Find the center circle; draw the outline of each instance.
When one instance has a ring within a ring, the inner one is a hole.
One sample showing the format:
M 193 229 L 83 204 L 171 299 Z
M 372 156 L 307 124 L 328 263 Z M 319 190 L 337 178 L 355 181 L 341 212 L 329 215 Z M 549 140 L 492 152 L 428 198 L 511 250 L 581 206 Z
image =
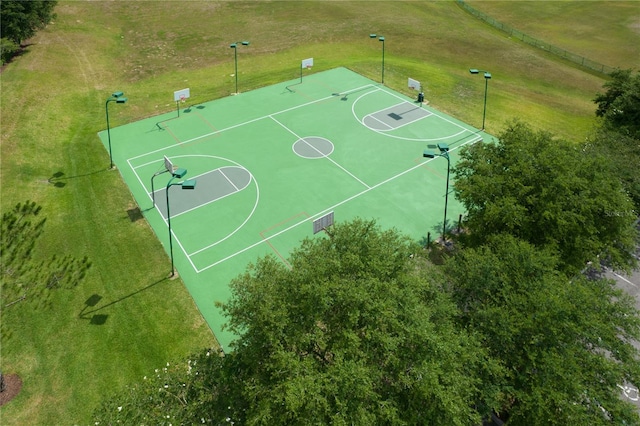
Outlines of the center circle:
M 323 158 L 328 156 L 334 151 L 334 146 L 332 142 L 322 137 L 305 137 L 300 139 L 299 139 L 294 143 L 292 148 L 295 154 L 303 158 L 312 159 Z

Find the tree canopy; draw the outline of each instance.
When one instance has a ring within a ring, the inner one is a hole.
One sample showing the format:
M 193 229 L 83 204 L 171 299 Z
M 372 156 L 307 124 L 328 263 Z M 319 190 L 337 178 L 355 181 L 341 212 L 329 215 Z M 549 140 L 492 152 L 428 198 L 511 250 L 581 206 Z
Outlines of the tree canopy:
M 0 60 L 2 64 L 9 60 L 19 49 L 21 43 L 34 35 L 40 29 L 44 28 L 54 17 L 53 10 L 58 2 L 54 0 L 2 0 L 0 3 Z
M 588 261 L 594 261 L 599 257 L 615 267 L 627 268 L 634 264 L 633 251 L 636 235 L 633 225 L 635 218 L 631 215 L 617 213 L 633 211 L 633 205 L 616 176 L 612 175 L 609 160 L 600 153 L 588 152 L 569 142 L 557 139 L 547 132 L 533 130 L 523 122 L 513 122 L 499 137 L 496 144 L 483 143 L 464 148 L 461 152 L 461 159 L 453 169 L 456 196 L 466 208 L 470 244 L 477 246 L 495 234 L 508 233 L 537 246 L 552 249 L 559 254 L 559 268 L 571 275 L 582 269 Z
M 597 105 L 596 115 L 603 118 L 605 127 L 640 141 L 640 73 L 634 73 L 629 69 L 625 70 L 617 69 L 610 74 L 611 80 L 604 84 L 605 93 L 598 94 L 594 100 Z
M 228 317 L 230 329 L 240 335 L 231 352 L 215 359 L 210 368 L 199 373 L 208 375 L 206 381 L 195 376 L 190 361 L 188 372 L 172 378 L 169 371 L 155 372 L 161 376 L 130 389 L 128 395 L 112 398 L 97 414 L 98 421 L 130 422 L 145 418 L 147 422 L 165 422 L 168 414 L 172 423 L 231 422 L 250 425 L 269 424 L 327 424 L 360 425 L 383 424 L 435 424 L 476 425 L 496 405 L 490 378 L 497 372 L 497 364 L 489 359 L 476 336 L 455 326 L 456 308 L 450 297 L 432 278 L 438 274 L 424 266 L 424 259 L 414 255 L 421 250 L 393 230 L 381 231 L 374 222 L 356 220 L 349 223 L 335 225 L 326 237 L 305 240 L 290 258 L 291 270 L 272 256 L 263 257 L 232 282 L 232 299 L 222 307 Z M 159 399 L 170 390 L 172 396 Z M 201 392 L 188 389 L 207 389 Z
M 238 383 L 247 404 L 242 413 L 237 413 L 242 423 L 257 424 L 470 424 L 481 419 L 473 408 L 482 398 L 479 370 L 488 365 L 478 341 L 464 331 L 456 329 L 452 321 L 455 309 L 444 293 L 424 275 L 420 277 L 410 255 L 418 249 L 393 231 L 380 231 L 373 222 L 355 221 L 330 229 L 328 238 L 306 240 L 291 257 L 291 271 L 272 257 L 263 258 L 248 272 L 232 282 L 233 298 L 224 308 L 230 319 L 230 329 L 241 336 L 235 345 L 234 356 L 242 371 L 242 379 Z
M 510 235 L 490 236 L 485 246 L 461 250 L 446 266 L 452 294 L 460 309 L 461 325 L 484 336 L 483 340 L 491 355 L 503 365 L 506 375 L 498 382 L 503 399 L 501 413 L 509 425 L 626 424 L 639 424 L 640 418 L 634 406 L 620 398 L 619 384 L 640 382 L 639 354 L 631 341 L 640 339 L 640 320 L 632 297 L 614 286 L 612 281 L 602 279 L 590 280 L 581 275 L 570 280 L 556 270 L 558 258 L 548 251 L 539 249 Z
M 58 1 L 50 0 L 32 0 L 28 1 L 16 0 L 3 0 L 0 4 L 0 20 L 1 36 L 17 44 L 21 43 L 35 34 L 37 30 L 44 28 L 54 17 L 53 11 Z

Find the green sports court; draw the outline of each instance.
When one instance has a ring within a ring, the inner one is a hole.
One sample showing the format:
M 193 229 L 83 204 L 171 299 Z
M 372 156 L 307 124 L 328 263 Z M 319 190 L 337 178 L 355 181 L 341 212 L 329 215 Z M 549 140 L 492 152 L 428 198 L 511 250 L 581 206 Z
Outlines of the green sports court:
M 451 164 L 455 164 L 460 148 L 491 137 L 477 129 L 345 68 L 331 70 L 302 76 L 298 79 L 204 103 L 191 104 L 188 95 L 198 88 L 172 87 L 176 108 L 171 112 L 114 128 L 99 135 L 136 200 L 140 209 L 168 253 L 172 252 L 176 268 L 201 312 L 224 349 L 235 337 L 221 328 L 225 321 L 216 304 L 230 298 L 229 282 L 260 256 L 274 255 L 287 265 L 288 254 L 305 238 L 322 238 L 324 232 L 314 233 L 314 221 L 332 213 L 336 222 L 357 218 L 374 219 L 384 228 L 395 228 L 417 240 L 436 239 L 442 230 L 448 162 L 445 157 L 425 158 L 423 152 L 440 144 L 448 144 Z M 450 195 L 447 210 L 448 223 L 456 223 L 463 207 Z M 145 254 L 140 252 L 140 262 L 145 262 Z

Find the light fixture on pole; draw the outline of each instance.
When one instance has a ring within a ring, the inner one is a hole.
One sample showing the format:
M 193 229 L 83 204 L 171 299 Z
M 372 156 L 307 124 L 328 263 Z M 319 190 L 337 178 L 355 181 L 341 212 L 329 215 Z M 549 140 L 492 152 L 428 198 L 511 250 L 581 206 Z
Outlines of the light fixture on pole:
M 475 69 L 471 69 L 468 71 L 472 74 L 475 74 L 484 73 L 485 83 L 484 101 L 483 114 L 482 130 L 484 131 L 485 127 L 486 107 L 487 98 L 488 80 L 492 78 L 492 76 L 490 72 L 482 70 Z
M 172 246 L 172 237 L 170 208 L 169 197 L 169 188 L 172 186 L 180 186 L 184 190 L 191 190 L 195 189 L 196 184 L 196 180 L 186 180 L 182 182 L 174 182 L 174 179 L 181 178 L 185 176 L 188 170 L 181 168 L 179 168 L 172 173 L 172 177 L 168 182 L 166 188 L 166 197 L 167 219 L 168 226 L 169 232 L 169 240 L 171 264 L 171 272 L 170 277 L 175 276 L 174 260 Z
M 382 42 L 382 72 L 381 83 L 384 84 L 384 72 L 385 52 L 385 48 L 384 44 L 385 40 L 385 37 L 381 36 L 378 37 L 376 34 L 369 34 L 370 38 L 373 39 L 378 38 L 379 41 Z
M 442 237 L 442 241 L 444 245 L 445 239 L 446 230 L 447 212 L 448 199 L 449 187 L 450 165 L 450 158 L 448 153 L 449 149 L 448 145 L 440 142 L 437 146 L 440 152 L 439 154 L 429 150 L 425 150 L 423 153 L 423 157 L 430 158 L 434 158 L 438 156 L 446 158 L 447 162 L 447 170 L 446 187 L 445 198 L 444 215 Z
M 110 127 L 108 109 L 108 104 L 115 101 L 117 103 L 126 103 L 128 99 L 122 95 L 124 95 L 122 91 L 118 91 L 113 93 L 107 100 L 105 105 L 106 115 L 107 128 L 108 142 L 110 161 L 110 169 L 113 169 L 113 162 L 111 145 L 110 132 Z
M 229 47 L 234 49 L 235 74 L 235 92 L 237 95 L 238 91 L 238 67 L 237 54 L 237 50 L 238 44 L 240 44 L 244 46 L 248 46 L 250 44 L 249 41 L 243 41 L 241 42 L 232 43 Z

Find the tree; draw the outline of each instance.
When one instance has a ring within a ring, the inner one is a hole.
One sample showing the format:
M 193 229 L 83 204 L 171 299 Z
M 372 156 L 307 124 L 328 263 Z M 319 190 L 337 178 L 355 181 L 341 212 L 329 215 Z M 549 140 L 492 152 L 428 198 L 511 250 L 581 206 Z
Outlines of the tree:
M 606 92 L 597 95 L 594 101 L 597 105 L 596 116 L 604 118 L 604 126 L 615 131 L 636 139 L 640 139 L 640 73 L 633 74 L 631 69 L 624 70 L 618 69 L 610 74 L 611 80 L 602 85 Z
M 23 41 L 28 39 L 34 35 L 40 29 L 44 28 L 55 16 L 53 11 L 58 1 L 52 0 L 1 0 L 0 5 L 0 58 L 3 63 L 10 59 L 18 50 Z
M 19 45 L 25 40 L 35 35 L 36 31 L 45 27 L 54 17 L 53 11 L 58 1 L 48 0 L 32 0 L 28 1 L 16 0 L 3 0 L 0 4 L 0 26 L 2 33 L 2 38 L 5 38 Z
M 556 271 L 557 257 L 547 250 L 541 250 L 510 235 L 490 236 L 485 246 L 461 250 L 446 265 L 452 294 L 459 307 L 461 326 L 480 333 L 492 356 L 502 363 L 507 374 L 498 382 L 503 396 L 501 415 L 511 425 L 556 425 L 579 424 L 597 425 L 612 424 L 640 424 L 640 418 L 634 406 L 622 400 L 619 385 L 640 382 L 639 352 L 631 342 L 640 338 L 640 320 L 632 297 L 614 286 L 612 281 L 602 279 L 590 280 L 581 275 L 570 280 Z
M 476 339 L 462 331 L 456 330 L 451 320 L 455 312 L 445 293 L 418 273 L 416 263 L 410 256 L 418 249 L 394 231 L 382 231 L 372 222 L 357 220 L 328 230 L 329 238 L 307 239 L 291 257 L 291 271 L 273 257 L 262 258 L 250 271 L 232 281 L 233 297 L 223 308 L 229 319 L 230 329 L 241 335 L 234 347 L 234 356 L 241 374 L 237 382 L 246 403 L 235 415 L 244 424 L 473 424 L 481 419 L 472 407 L 482 399 L 478 372 L 486 361 Z
M 42 234 L 46 220 L 40 216 L 41 208 L 35 202 L 27 201 L 18 204 L 9 211 L 3 214 L 0 225 L 0 317 L 3 337 L 10 337 L 10 330 L 4 319 L 4 314 L 11 308 L 21 302 L 30 303 L 37 307 L 44 307 L 49 305 L 50 299 L 50 290 L 58 288 L 71 288 L 77 285 L 84 277 L 91 264 L 86 257 L 78 260 L 69 255 L 63 256 L 54 255 L 49 260 L 39 260 L 35 253 L 37 241 Z
M 640 166 L 640 140 L 631 137 L 605 127 L 598 130 L 591 135 L 585 145 L 584 150 L 592 155 L 597 155 L 608 158 L 610 167 L 610 174 L 618 177 L 621 182 L 624 189 L 634 204 L 634 210 L 630 211 L 625 211 L 617 210 L 607 213 L 635 217 L 640 215 Z
M 610 173 L 609 160 L 601 155 L 588 152 L 566 141 L 557 139 L 547 132 L 534 132 L 527 124 L 516 122 L 510 124 L 495 144 L 476 144 L 461 151 L 461 159 L 452 170 L 455 180 L 455 194 L 467 209 L 468 243 L 478 247 L 492 235 L 508 233 L 541 248 L 546 247 L 558 253 L 560 262 L 559 267 L 570 276 L 583 268 L 588 261 L 594 261 L 599 258 L 618 268 L 628 268 L 636 262 L 632 255 L 636 237 L 632 215 L 616 213 L 633 211 L 633 205 L 618 179 Z
M 326 237 L 306 239 L 290 258 L 291 270 L 272 256 L 264 256 L 231 283 L 232 297 L 222 308 L 228 319 L 229 328 L 239 336 L 231 352 L 216 360 L 211 369 L 199 370 L 208 378 L 206 387 L 191 374 L 158 386 L 156 381 L 140 391 L 114 399 L 98 413 L 96 421 L 137 423 L 147 415 L 146 422 L 160 420 L 155 413 L 167 413 L 173 423 L 211 423 L 312 425 L 317 424 L 433 424 L 478 425 L 482 415 L 495 407 L 491 378 L 498 368 L 486 355 L 475 335 L 456 328 L 454 321 L 457 311 L 449 296 L 433 279 L 434 271 L 424 267 L 425 260 L 416 255 L 420 249 L 393 230 L 382 231 L 371 221 L 356 220 L 329 228 Z M 181 397 L 154 399 L 147 396 L 163 394 L 163 389 L 181 388 L 206 389 L 185 399 L 185 391 L 171 394 Z

